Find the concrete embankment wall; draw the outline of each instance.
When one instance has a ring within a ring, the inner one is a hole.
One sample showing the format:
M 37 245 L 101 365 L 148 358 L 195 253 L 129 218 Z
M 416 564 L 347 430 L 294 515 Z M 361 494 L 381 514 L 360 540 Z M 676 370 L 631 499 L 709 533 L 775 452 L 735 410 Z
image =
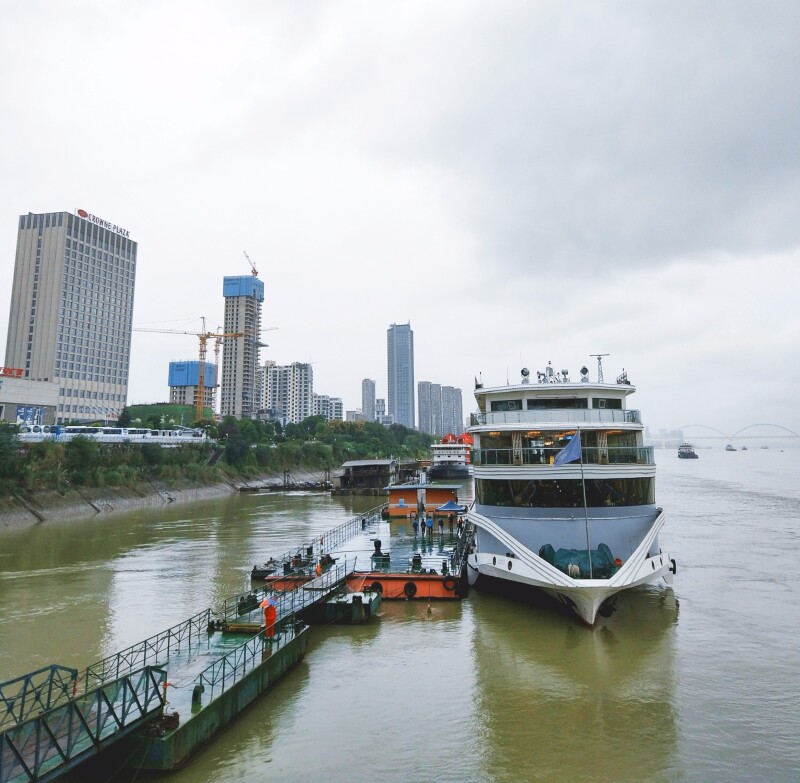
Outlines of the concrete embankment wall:
M 0 496 L 0 529 L 23 528 L 52 521 L 82 520 L 104 515 L 111 515 L 143 508 L 153 508 L 176 503 L 195 502 L 238 492 L 240 486 L 282 486 L 284 479 L 282 473 L 232 479 L 229 483 L 223 482 L 204 484 L 188 482 L 174 482 L 167 485 L 161 482 L 142 482 L 134 487 L 69 487 L 62 493 L 51 490 L 44 490 Z M 295 470 L 292 474 L 293 481 L 313 481 L 319 478 L 317 474 Z

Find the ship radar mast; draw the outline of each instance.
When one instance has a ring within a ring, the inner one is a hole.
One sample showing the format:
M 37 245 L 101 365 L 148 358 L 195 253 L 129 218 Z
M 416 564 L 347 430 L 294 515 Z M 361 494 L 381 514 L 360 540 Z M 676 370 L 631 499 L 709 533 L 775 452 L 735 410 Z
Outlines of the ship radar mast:
M 607 354 L 595 354 L 589 355 L 597 358 L 598 367 L 597 376 L 597 383 L 604 383 L 603 371 L 602 366 L 602 358 L 611 355 L 606 353 Z

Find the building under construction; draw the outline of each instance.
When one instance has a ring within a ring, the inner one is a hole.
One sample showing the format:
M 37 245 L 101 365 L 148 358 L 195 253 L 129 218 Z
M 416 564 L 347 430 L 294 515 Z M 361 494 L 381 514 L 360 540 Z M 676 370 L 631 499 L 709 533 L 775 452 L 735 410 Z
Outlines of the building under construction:
M 225 276 L 223 282 L 223 295 L 225 299 L 224 330 L 226 334 L 238 333 L 242 336 L 225 336 L 222 342 L 222 354 L 220 412 L 222 416 L 233 416 L 238 419 L 251 417 L 257 412 L 260 400 L 260 392 L 257 381 L 258 375 L 261 326 L 261 305 L 264 299 L 264 283 L 255 277 L 255 268 L 250 276 Z

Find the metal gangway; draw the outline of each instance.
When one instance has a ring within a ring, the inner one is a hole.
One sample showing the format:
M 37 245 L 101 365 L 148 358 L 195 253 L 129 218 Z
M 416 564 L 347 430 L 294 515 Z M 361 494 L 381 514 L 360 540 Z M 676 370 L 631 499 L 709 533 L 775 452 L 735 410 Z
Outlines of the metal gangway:
M 148 666 L 107 681 L 87 693 L 78 693 L 78 670 L 54 665 L 0 684 L 0 730 L 0 783 L 24 783 L 53 780 L 145 723 L 162 712 L 166 671 L 158 667 Z
M 53 780 L 164 712 L 168 686 L 191 695 L 196 686 L 203 686 L 208 702 L 221 695 L 271 654 L 293 639 L 301 627 L 297 614 L 341 590 L 355 567 L 355 560 L 335 565 L 291 591 L 277 592 L 260 589 L 225 600 L 217 613 L 207 609 L 170 628 L 88 666 L 82 671 L 55 664 L 0 684 L 0 783 L 28 783 Z M 235 647 L 214 644 L 215 632 L 220 622 L 251 621 L 255 612 L 258 619 L 255 634 Z M 270 594 L 276 600 L 277 618 L 274 637 L 266 637 L 260 626 L 262 601 Z M 212 663 L 196 673 L 196 663 L 211 657 Z M 176 700 L 174 689 L 169 696 L 174 708 Z
M 314 559 L 333 552 L 343 543 L 353 538 L 368 526 L 380 520 L 384 506 L 378 506 L 354 517 L 318 536 L 284 553 L 276 558 L 271 558 L 271 564 L 275 565 L 277 574 L 281 567 L 284 574 L 302 572 L 306 569 L 314 569 Z
M 261 602 L 270 595 L 276 601 L 276 619 L 274 636 L 270 637 L 260 632 L 219 658 L 195 677 L 193 690 L 200 688 L 205 706 L 242 679 L 263 660 L 265 645 L 272 651 L 276 651 L 293 639 L 298 631 L 304 626 L 298 617 L 303 610 L 329 598 L 343 589 L 347 579 L 354 571 L 356 563 L 352 560 L 332 566 L 329 570 L 290 591 L 276 591 L 266 588 L 260 588 L 228 600 L 224 603 L 217 619 L 211 622 L 213 626 L 222 629 L 227 623 L 252 621 L 254 612 L 259 623 L 261 618 Z

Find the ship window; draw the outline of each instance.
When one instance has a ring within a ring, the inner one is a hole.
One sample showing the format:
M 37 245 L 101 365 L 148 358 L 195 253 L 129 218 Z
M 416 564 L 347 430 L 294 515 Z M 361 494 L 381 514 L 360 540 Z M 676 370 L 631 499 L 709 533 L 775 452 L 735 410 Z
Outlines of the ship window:
M 515 399 L 513 400 L 500 400 L 491 402 L 491 412 L 514 411 L 522 411 L 522 399 Z
M 475 481 L 477 503 L 493 506 L 554 508 L 583 507 L 583 489 L 581 481 L 573 479 L 519 480 L 498 480 L 479 479 Z M 585 483 L 587 506 L 592 507 L 617 506 L 635 506 L 655 503 L 654 478 L 636 478 L 588 479 Z
M 622 399 L 606 398 L 592 398 L 592 407 L 596 409 L 613 409 L 618 410 L 622 409 Z
M 538 398 L 529 398 L 527 401 L 527 410 L 533 410 L 556 409 L 588 409 L 588 399 L 584 398 L 573 398 L 569 399 L 561 398 L 546 399 Z

